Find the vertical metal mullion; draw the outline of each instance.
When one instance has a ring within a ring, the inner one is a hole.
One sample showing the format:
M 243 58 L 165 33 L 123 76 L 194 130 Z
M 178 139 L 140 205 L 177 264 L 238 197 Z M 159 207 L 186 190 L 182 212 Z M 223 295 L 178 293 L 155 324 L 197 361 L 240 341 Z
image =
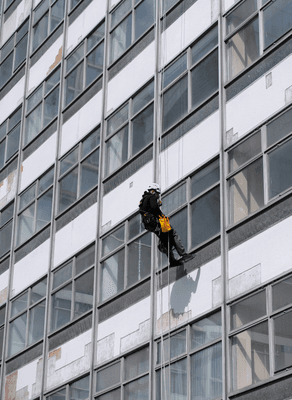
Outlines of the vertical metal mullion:
M 131 45 L 135 40 L 135 24 L 136 26 L 135 15 L 134 0 L 132 0 L 132 8 L 131 6 L 132 10 L 131 9 L 132 17 L 132 32 Z
M 263 11 L 258 11 L 259 27 L 259 51 L 260 57 L 263 54 L 264 50 L 264 32 L 263 15 Z
M 275 362 L 274 341 L 274 321 L 272 317 L 271 319 L 272 307 L 272 287 L 273 286 L 269 285 L 266 290 L 267 307 L 268 321 L 268 326 L 269 346 L 269 356 L 270 376 L 274 376 L 273 375 L 275 371 Z
M 263 161 L 263 174 L 264 194 L 264 202 L 265 206 L 268 202 L 269 180 L 268 177 L 269 176 L 268 163 L 268 154 L 266 153 L 267 143 L 267 127 L 265 124 L 261 129 L 261 134 Z
M 31 296 L 31 292 L 32 288 L 30 287 L 29 286 L 28 293 L 27 306 L 26 310 L 27 314 L 27 319 L 26 334 L 25 347 L 29 346 L 28 345 L 29 326 L 30 312 L 30 308 L 29 308 Z
M 190 202 L 191 196 L 191 179 L 189 176 L 186 180 L 186 188 L 187 208 L 187 220 L 188 224 L 187 229 L 187 253 L 192 247 L 192 237 L 191 239 L 192 234 L 191 225 L 192 227 L 191 218 L 192 218 L 191 213 L 191 206 Z
M 129 107 L 128 125 L 128 160 L 132 155 L 132 150 L 131 152 L 132 146 L 132 135 L 133 131 L 132 112 L 132 106 L 133 100 L 132 102 L 132 97 L 131 97 L 128 103 Z
M 128 229 L 129 225 L 128 220 L 126 220 L 125 225 L 125 251 L 124 260 L 125 264 L 124 271 L 124 288 L 126 288 L 128 283 L 127 280 L 128 261 Z
M 190 354 L 191 344 L 191 334 L 190 325 L 188 324 L 186 328 L 186 344 L 187 362 L 187 400 L 191 400 L 191 358 L 189 352 Z
M 80 142 L 78 146 L 78 159 L 77 172 L 78 176 L 77 177 L 77 191 L 76 198 L 77 200 L 80 196 L 81 180 L 81 156 L 82 142 Z M 72 169 L 73 172 L 76 167 Z
M 121 390 L 121 400 L 124 400 L 124 374 L 125 376 L 124 371 L 125 373 L 124 369 L 125 369 L 124 357 L 122 357 L 120 362 L 121 362 L 120 374 Z
M 191 50 L 190 46 L 187 50 L 187 63 L 188 79 L 187 77 L 188 83 L 188 112 L 190 112 L 192 108 L 192 93 L 191 68 Z
M 84 43 L 84 64 L 83 68 L 84 72 L 83 81 L 83 91 L 86 87 L 86 67 L 87 51 L 86 53 L 87 45 L 87 38 L 85 38 Z

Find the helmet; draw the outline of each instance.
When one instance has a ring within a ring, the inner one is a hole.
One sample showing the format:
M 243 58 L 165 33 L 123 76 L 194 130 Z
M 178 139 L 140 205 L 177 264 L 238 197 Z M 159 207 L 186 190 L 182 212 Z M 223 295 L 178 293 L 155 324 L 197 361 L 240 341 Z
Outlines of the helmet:
M 151 183 L 148 187 L 148 191 L 154 190 L 159 193 L 161 193 L 159 185 L 156 183 Z

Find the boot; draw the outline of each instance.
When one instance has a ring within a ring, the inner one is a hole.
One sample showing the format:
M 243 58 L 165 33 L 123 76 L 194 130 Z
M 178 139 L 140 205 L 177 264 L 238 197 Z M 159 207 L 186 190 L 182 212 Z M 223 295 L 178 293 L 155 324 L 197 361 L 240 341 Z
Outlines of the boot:
M 189 261 L 195 257 L 191 254 L 187 254 L 179 236 L 175 230 L 173 228 L 173 236 L 172 234 L 173 240 L 173 244 L 178 253 L 181 257 L 181 261 L 185 262 Z

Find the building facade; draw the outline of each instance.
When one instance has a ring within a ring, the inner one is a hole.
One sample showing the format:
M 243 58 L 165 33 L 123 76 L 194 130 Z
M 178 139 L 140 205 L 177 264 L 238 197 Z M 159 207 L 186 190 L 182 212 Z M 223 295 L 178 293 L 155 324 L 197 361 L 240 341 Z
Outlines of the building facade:
M 292 0 L 1 0 L 0 78 L 0 368 L 1 398 L 5 400 L 138 400 L 228 400 L 292 400 Z M 196 257 L 183 266 L 168 268 L 167 259 L 157 249 L 157 238 L 142 228 L 138 207 L 141 196 L 151 182 L 158 182 L 162 189 L 163 210 L 181 237 L 185 247 Z

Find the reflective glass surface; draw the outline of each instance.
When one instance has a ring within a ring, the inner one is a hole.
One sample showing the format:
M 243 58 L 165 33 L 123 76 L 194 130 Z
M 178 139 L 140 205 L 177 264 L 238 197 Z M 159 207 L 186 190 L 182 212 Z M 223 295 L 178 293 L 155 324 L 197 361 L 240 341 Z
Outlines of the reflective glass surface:
M 69 284 L 54 294 L 52 295 L 51 326 L 51 331 L 57 329 L 62 326 L 69 322 L 71 318 L 71 306 L 72 288 L 72 284 Z
M 267 146 L 269 146 L 275 143 L 279 140 L 283 138 L 287 135 L 292 132 L 292 108 L 291 108 L 273 121 L 267 125 Z
M 76 318 L 91 309 L 92 309 L 93 299 L 93 295 L 94 273 L 94 268 L 79 277 L 75 282 L 75 287 L 74 310 L 74 318 Z
M 124 255 L 125 251 L 123 249 L 102 263 L 101 280 L 101 302 L 112 296 L 118 293 L 124 289 L 124 259 L 125 259 Z
M 29 345 L 43 338 L 45 321 L 45 306 L 46 302 L 44 301 L 35 306 L 30 310 L 29 319 L 28 345 Z
M 237 146 L 229 152 L 229 173 L 235 170 L 246 162 L 248 161 L 261 152 L 261 130 Z
M 214 47 L 218 44 L 218 28 L 217 26 L 210 31 L 191 48 L 192 60 L 192 64 L 194 64 L 200 60 L 202 58 Z
M 68 174 L 60 181 L 59 190 L 59 212 L 61 212 L 71 205 L 73 203 L 74 203 L 77 198 L 77 189 L 78 173 L 78 169 L 76 168 Z
M 122 227 L 118 229 L 104 239 L 103 238 L 102 245 L 102 256 L 106 255 L 115 249 L 119 246 L 124 243 L 125 229 L 124 225 Z
M 80 197 L 84 194 L 96 185 L 97 185 L 98 181 L 99 167 L 99 149 L 98 149 L 94 152 L 81 163 L 81 176 Z
M 231 319 L 231 329 L 238 328 L 242 326 L 265 315 L 266 315 L 266 294 L 265 290 L 264 290 L 232 306 L 230 311 Z
M 40 230 L 41 228 L 50 222 L 51 222 L 52 201 L 53 195 L 53 188 L 52 188 L 48 191 L 38 199 L 37 207 L 36 224 L 36 231 Z
M 98 392 L 114 385 L 115 384 L 120 382 L 120 362 L 118 362 L 96 373 L 96 391 Z
M 137 239 L 132 243 L 128 246 L 128 254 L 129 260 L 128 258 L 127 279 L 127 286 L 131 285 L 146 277 L 146 276 L 150 274 L 151 260 L 151 235 L 152 234 L 148 233 L 139 239 Z
M 257 10 L 257 0 L 246 0 L 232 12 L 226 17 L 226 22 L 227 34 L 230 33 L 243 22 L 251 15 Z
M 291 312 L 280 316 L 274 319 L 274 331 L 275 335 L 274 340 L 275 367 L 276 371 L 282 370 L 288 368 L 292 366 L 292 354 L 291 350 L 292 346 L 292 314 Z
M 193 197 L 197 196 L 219 181 L 220 177 L 219 160 L 214 161 L 191 177 L 191 196 Z
M 141 150 L 153 140 L 153 127 L 154 109 L 154 105 L 152 104 L 144 110 L 133 119 L 132 126 L 132 155 L 134 155 Z
M 162 73 L 162 85 L 164 89 L 167 86 L 184 72 L 187 68 L 187 53 L 185 53 L 176 61 L 169 67 L 164 71 Z
M 292 186 L 292 160 L 291 156 L 292 152 L 292 140 L 289 141 L 276 148 L 276 149 L 268 154 L 269 186 L 269 199 L 270 199 L 278 195 L 282 192 L 288 189 Z
M 188 110 L 188 89 L 187 76 L 185 76 L 168 90 L 164 93 L 163 98 L 163 130 L 165 131 L 187 114 Z
M 73 262 L 71 261 L 63 267 L 56 272 L 54 274 L 53 285 L 53 289 L 57 288 L 59 286 L 65 282 L 72 277 L 72 270 Z
M 221 337 L 222 333 L 221 312 L 212 315 L 197 322 L 191 326 L 191 349 L 195 349 L 212 341 Z
M 284 280 L 272 286 L 272 307 L 273 311 L 277 310 L 292 303 L 292 277 L 289 278 Z

